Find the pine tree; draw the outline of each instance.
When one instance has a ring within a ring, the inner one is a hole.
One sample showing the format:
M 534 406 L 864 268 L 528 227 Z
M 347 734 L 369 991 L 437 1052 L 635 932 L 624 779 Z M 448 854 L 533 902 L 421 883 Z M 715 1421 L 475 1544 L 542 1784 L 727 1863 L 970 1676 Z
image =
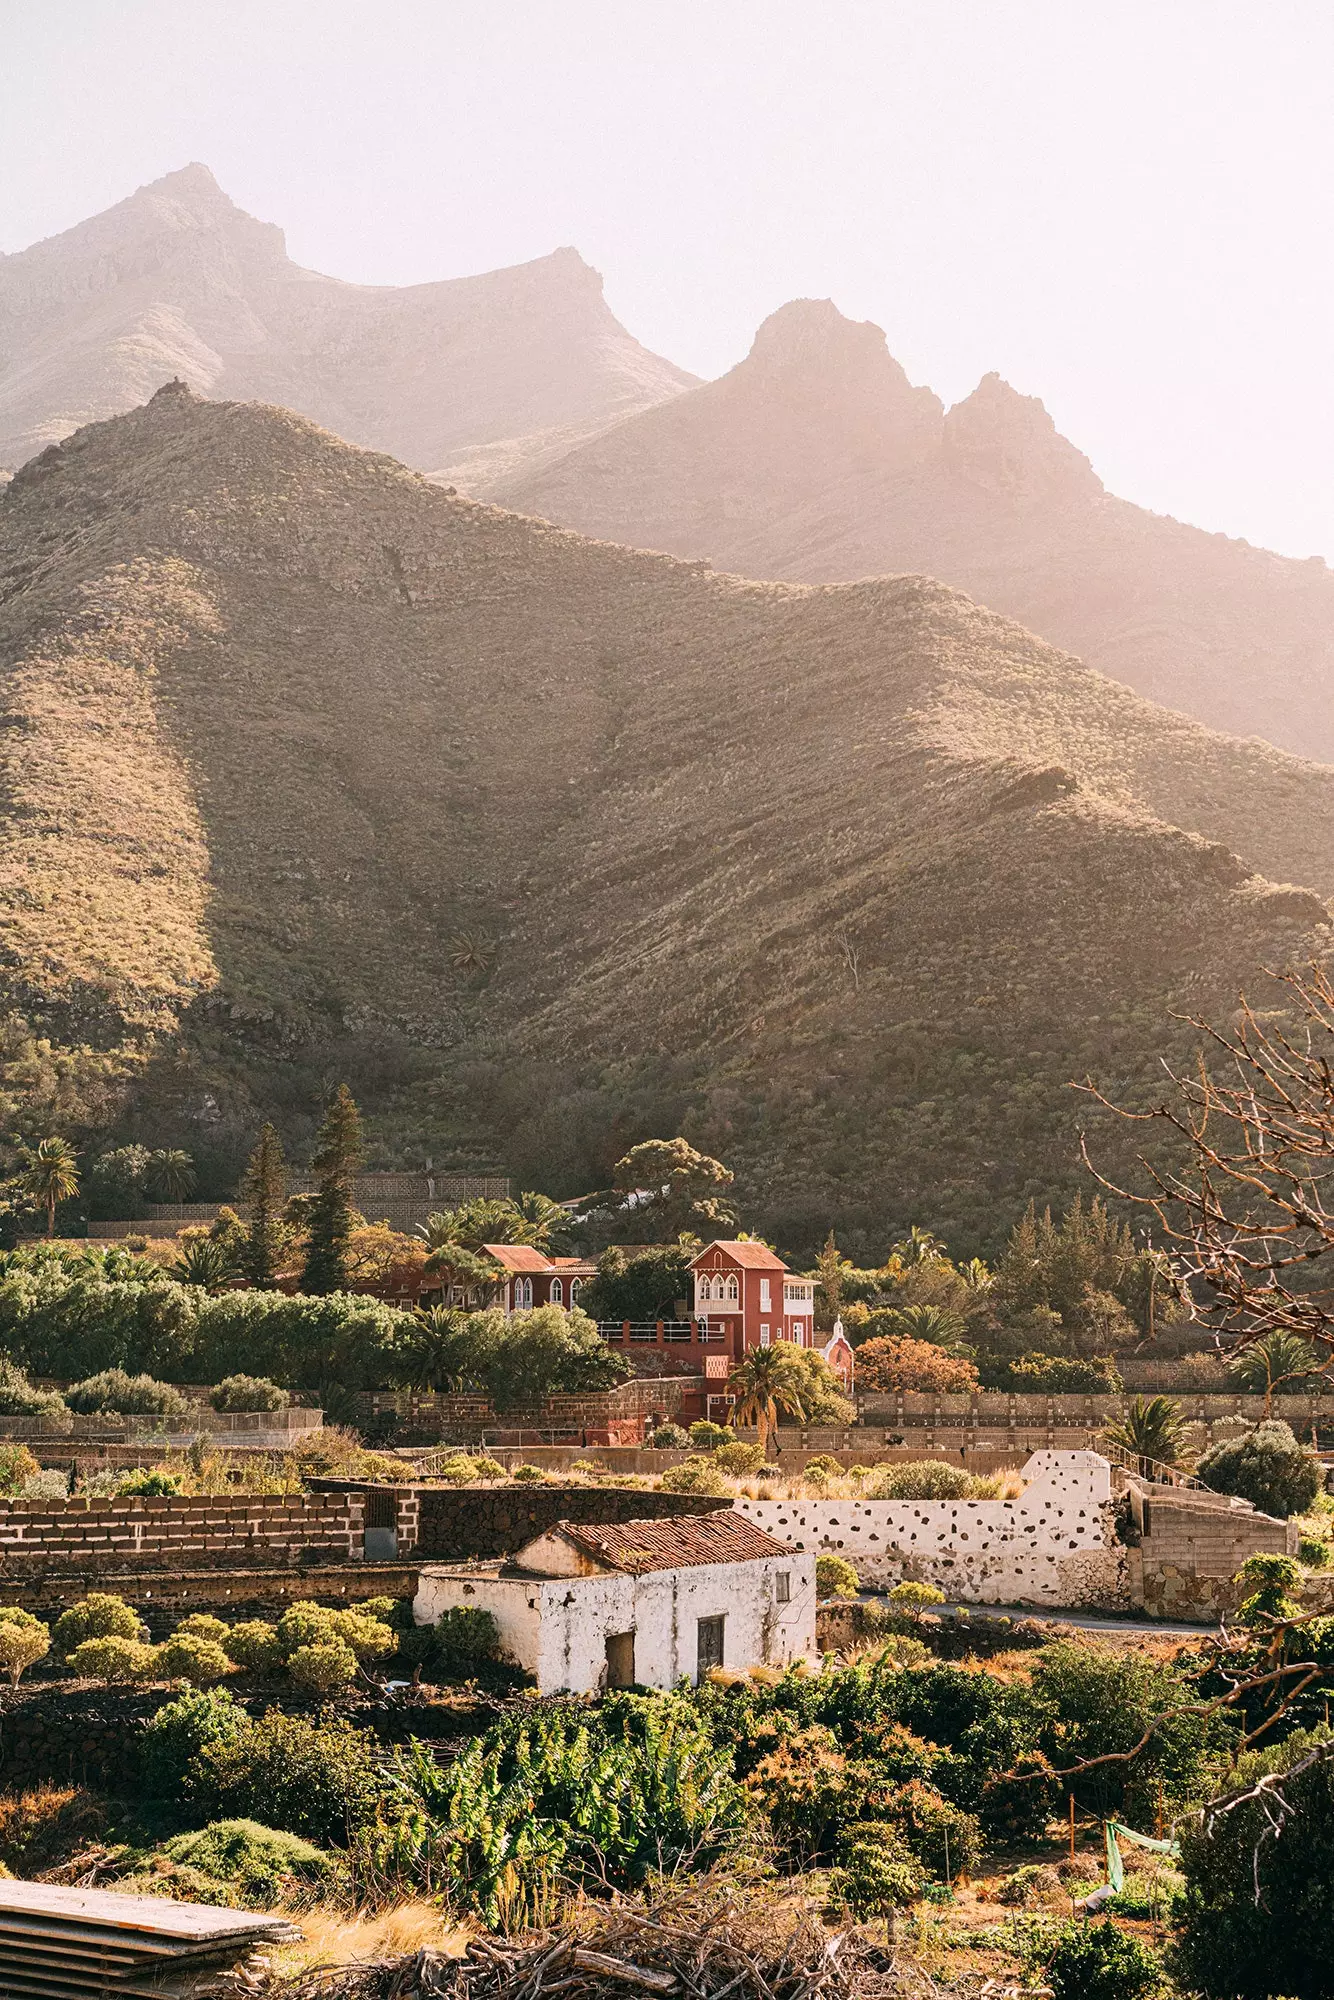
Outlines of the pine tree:
M 242 1202 L 247 1212 L 248 1235 L 240 1260 L 244 1274 L 256 1289 L 273 1288 L 283 1241 L 282 1214 L 286 1200 L 286 1168 L 281 1140 L 272 1123 L 265 1121 L 241 1185 Z
M 303 1292 L 321 1295 L 345 1289 L 348 1276 L 348 1244 L 354 1224 L 353 1178 L 362 1156 L 360 1114 L 347 1085 L 341 1084 L 333 1097 L 318 1136 L 311 1166 L 318 1186 L 310 1210 L 308 1243 L 302 1278 Z

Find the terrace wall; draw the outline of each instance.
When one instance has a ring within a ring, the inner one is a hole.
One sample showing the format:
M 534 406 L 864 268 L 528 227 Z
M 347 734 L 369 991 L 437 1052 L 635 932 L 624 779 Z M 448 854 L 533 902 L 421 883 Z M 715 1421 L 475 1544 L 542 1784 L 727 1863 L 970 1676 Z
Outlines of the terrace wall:
M 289 1496 L 130 1497 L 100 1500 L 76 1498 L 37 1505 L 17 1500 L 0 1502 L 0 1578 L 27 1578 L 44 1571 L 159 1568 L 194 1569 L 224 1564 L 231 1569 L 361 1561 L 364 1554 L 365 1501 L 360 1491 Z

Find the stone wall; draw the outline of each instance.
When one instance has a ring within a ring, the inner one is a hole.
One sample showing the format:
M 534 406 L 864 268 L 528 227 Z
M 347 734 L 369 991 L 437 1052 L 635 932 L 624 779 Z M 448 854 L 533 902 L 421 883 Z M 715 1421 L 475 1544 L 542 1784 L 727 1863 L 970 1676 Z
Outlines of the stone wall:
M 360 1561 L 364 1554 L 364 1501 L 360 1490 L 346 1492 L 276 1496 L 133 1497 L 99 1500 L 77 1498 L 38 1505 L 17 1500 L 0 1502 L 0 1578 L 22 1578 L 50 1570 L 93 1571 L 99 1569 L 258 1567 Z
M 1105 1426 L 1121 1420 L 1131 1399 L 1129 1395 L 1033 1394 L 981 1391 L 958 1395 L 867 1393 L 858 1397 L 858 1424 L 854 1427 L 804 1429 L 786 1426 L 777 1433 L 780 1449 L 856 1449 L 869 1442 L 938 1442 L 955 1446 L 990 1443 L 1037 1448 L 1077 1449 L 1088 1445 Z M 1221 1436 L 1234 1435 L 1264 1419 L 1262 1396 L 1186 1392 L 1173 1394 L 1187 1424 L 1195 1428 L 1190 1443 L 1200 1451 Z M 1334 1437 L 1334 1396 L 1275 1396 L 1271 1414 L 1289 1423 L 1298 1436 L 1309 1439 L 1312 1435 Z
M 1247 1501 L 1191 1488 L 1166 1488 L 1132 1481 L 1129 1486 L 1130 1515 L 1139 1544 L 1128 1552 L 1131 1597 L 1153 1617 L 1209 1620 L 1235 1610 L 1243 1592 L 1232 1580 L 1249 1555 L 1263 1553 L 1297 1554 L 1299 1534 L 1296 1522 L 1279 1520 L 1256 1511 Z
M 417 1560 L 449 1560 L 506 1556 L 562 1519 L 588 1524 L 708 1513 L 729 1507 L 726 1499 L 624 1488 L 535 1486 L 527 1488 L 417 1488 L 420 1513 L 419 1537 L 414 1553 Z
M 231 1621 L 257 1617 L 275 1621 L 292 1602 L 311 1599 L 336 1605 L 354 1604 L 376 1595 L 411 1599 L 417 1587 L 418 1567 L 414 1564 L 348 1564 L 287 1567 L 266 1570 L 227 1568 L 171 1570 L 148 1566 L 129 1571 L 97 1564 L 84 1569 L 35 1567 L 25 1575 L 0 1576 L 0 1604 L 23 1606 L 48 1622 L 92 1590 L 110 1592 L 135 1606 L 157 1639 L 165 1636 L 179 1618 L 195 1611 L 207 1611 Z
M 905 1579 L 932 1583 L 954 1601 L 1119 1608 L 1127 1602 L 1125 1552 L 1112 1532 L 1111 1467 L 1095 1452 L 1035 1453 L 1025 1467 L 1028 1483 L 1021 1498 L 1011 1501 L 737 1500 L 737 1509 L 796 1548 L 843 1554 L 866 1581 L 891 1584 Z

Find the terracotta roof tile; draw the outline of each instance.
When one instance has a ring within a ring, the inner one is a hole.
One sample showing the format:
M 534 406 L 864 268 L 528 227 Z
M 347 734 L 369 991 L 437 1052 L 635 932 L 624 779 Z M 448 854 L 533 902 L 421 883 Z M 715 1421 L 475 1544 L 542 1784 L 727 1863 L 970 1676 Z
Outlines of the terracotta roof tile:
M 482 1245 L 483 1251 L 504 1268 L 516 1272 L 549 1274 L 553 1268 L 551 1262 L 543 1253 L 529 1245 L 488 1244 Z
M 633 1575 L 688 1566 L 753 1560 L 793 1554 L 791 1549 L 739 1513 L 729 1510 L 706 1515 L 671 1517 L 615 1523 L 583 1524 L 561 1521 L 556 1530 L 570 1543 L 600 1563 Z
M 691 1268 L 699 1266 L 712 1251 L 721 1251 L 733 1262 L 746 1269 L 763 1269 L 783 1272 L 788 1268 L 774 1252 L 761 1243 L 726 1240 L 718 1240 L 710 1244 L 691 1261 Z

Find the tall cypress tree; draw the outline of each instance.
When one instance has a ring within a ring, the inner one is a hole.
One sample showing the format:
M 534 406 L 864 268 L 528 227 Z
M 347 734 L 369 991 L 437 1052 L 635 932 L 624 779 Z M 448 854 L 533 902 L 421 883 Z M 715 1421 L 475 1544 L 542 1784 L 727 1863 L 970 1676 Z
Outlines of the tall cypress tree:
M 354 1219 L 353 1189 L 354 1175 L 363 1155 L 359 1111 L 346 1084 L 338 1086 L 319 1132 L 311 1166 L 317 1187 L 310 1211 L 308 1244 L 302 1278 L 303 1292 L 324 1295 L 345 1288 L 348 1274 L 348 1247 Z
M 273 1125 L 265 1121 L 241 1184 L 242 1201 L 248 1216 L 248 1236 L 240 1258 L 242 1271 L 256 1289 L 272 1288 L 282 1247 L 282 1214 L 286 1201 L 286 1167 L 281 1140 Z

